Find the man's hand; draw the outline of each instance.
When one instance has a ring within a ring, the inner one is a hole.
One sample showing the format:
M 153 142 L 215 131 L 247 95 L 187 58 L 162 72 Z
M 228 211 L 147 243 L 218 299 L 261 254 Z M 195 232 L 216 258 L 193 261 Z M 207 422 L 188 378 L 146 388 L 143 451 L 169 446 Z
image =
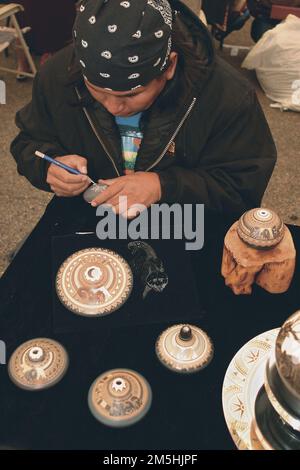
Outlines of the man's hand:
M 79 195 L 89 186 L 90 182 L 87 176 L 75 175 L 53 164 L 51 164 L 48 169 L 47 176 L 47 182 L 50 186 L 52 190 L 57 196 L 70 197 Z M 56 157 L 55 159 L 69 166 L 78 170 L 82 173 L 87 174 L 87 160 L 81 156 L 75 155 L 69 155 L 61 157 Z
M 160 200 L 161 196 L 161 188 L 159 176 L 155 173 L 151 172 L 136 172 L 132 174 L 108 180 L 99 180 L 99 182 L 108 186 L 109 187 L 96 197 L 91 203 L 93 207 L 103 204 L 111 206 L 115 213 L 121 214 L 125 217 L 130 218 L 135 217 L 140 210 L 138 210 L 134 207 L 141 204 L 148 207 Z M 127 204 L 122 207 L 119 203 L 119 198 L 121 197 L 127 197 Z

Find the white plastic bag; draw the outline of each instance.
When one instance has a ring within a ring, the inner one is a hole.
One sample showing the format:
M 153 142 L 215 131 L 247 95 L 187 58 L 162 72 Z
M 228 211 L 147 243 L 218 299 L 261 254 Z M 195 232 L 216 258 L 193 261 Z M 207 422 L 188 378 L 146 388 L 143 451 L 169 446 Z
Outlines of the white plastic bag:
M 242 67 L 252 70 L 256 70 L 257 77 L 261 85 L 267 96 L 276 103 L 273 107 L 278 107 L 282 110 L 291 110 L 300 112 L 300 18 L 289 14 L 285 21 L 276 26 L 274 29 L 267 31 L 251 50 L 243 62 Z

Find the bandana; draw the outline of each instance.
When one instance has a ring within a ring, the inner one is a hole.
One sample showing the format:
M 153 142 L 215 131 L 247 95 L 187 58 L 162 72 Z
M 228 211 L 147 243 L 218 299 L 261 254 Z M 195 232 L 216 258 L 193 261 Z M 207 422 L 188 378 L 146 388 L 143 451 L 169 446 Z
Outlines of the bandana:
M 91 84 L 111 91 L 130 91 L 145 85 L 164 72 L 169 64 L 169 56 L 171 51 L 172 41 L 171 37 L 173 16 L 171 6 L 167 0 L 132 0 L 128 1 L 112 0 L 86 0 L 80 6 L 76 19 L 73 32 L 76 54 L 84 76 Z

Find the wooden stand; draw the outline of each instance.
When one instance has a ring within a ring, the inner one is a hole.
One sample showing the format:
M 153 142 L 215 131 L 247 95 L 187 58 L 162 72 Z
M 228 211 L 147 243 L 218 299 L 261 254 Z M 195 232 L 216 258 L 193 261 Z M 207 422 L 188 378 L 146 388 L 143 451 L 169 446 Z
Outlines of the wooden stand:
M 254 282 L 267 291 L 271 293 L 282 293 L 288 290 L 294 274 L 295 267 L 296 253 L 292 237 L 289 230 L 285 225 L 285 231 L 283 239 L 274 247 L 267 249 L 258 249 L 251 247 L 241 240 L 237 232 L 237 228 L 238 222 L 235 222 L 227 233 L 224 242 L 222 265 L 221 271 L 227 286 L 231 288 L 235 295 L 252 293 L 252 285 Z

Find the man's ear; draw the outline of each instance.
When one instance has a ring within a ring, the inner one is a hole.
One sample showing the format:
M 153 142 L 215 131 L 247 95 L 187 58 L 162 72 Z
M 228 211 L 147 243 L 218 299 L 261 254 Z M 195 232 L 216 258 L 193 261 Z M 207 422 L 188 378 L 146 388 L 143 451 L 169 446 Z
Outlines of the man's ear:
M 178 60 L 178 53 L 173 51 L 173 52 L 170 53 L 169 60 L 169 65 L 167 69 L 164 73 L 164 78 L 167 80 L 171 80 L 174 76 L 175 73 Z

